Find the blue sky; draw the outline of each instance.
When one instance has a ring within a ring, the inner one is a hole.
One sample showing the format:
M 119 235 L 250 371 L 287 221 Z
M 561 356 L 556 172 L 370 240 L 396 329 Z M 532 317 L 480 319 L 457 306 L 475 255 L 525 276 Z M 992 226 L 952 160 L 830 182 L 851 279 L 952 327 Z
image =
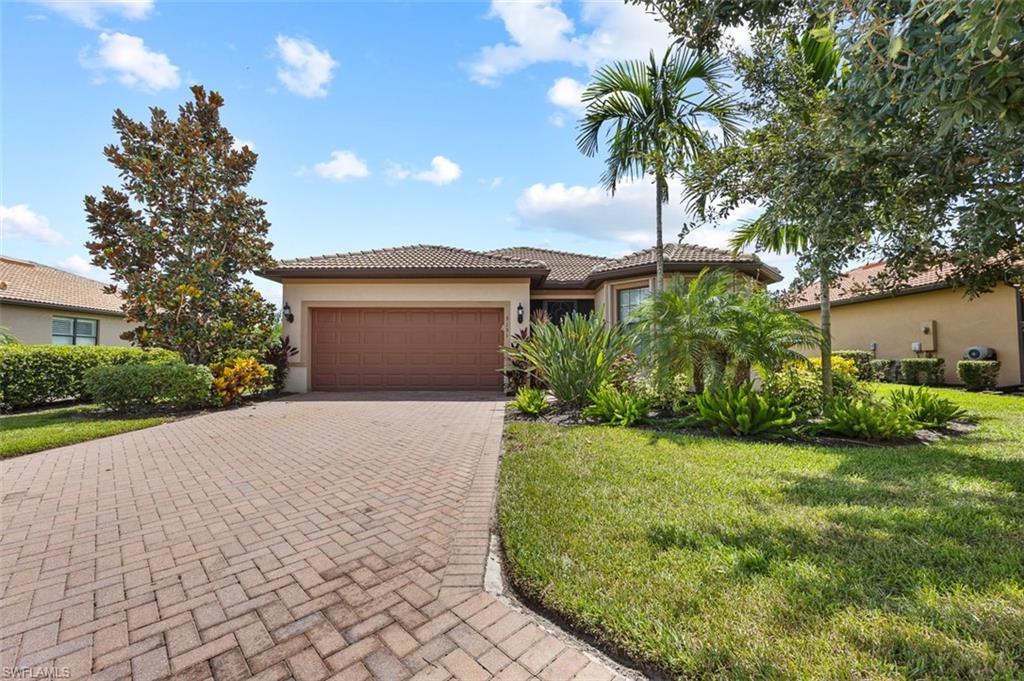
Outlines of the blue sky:
M 147 118 L 150 105 L 173 111 L 190 96 L 187 86 L 197 82 L 224 95 L 223 121 L 237 138 L 249 143 L 260 156 L 251 193 L 266 200 L 275 257 L 283 258 L 418 243 L 440 243 L 475 249 L 531 245 L 616 256 L 653 243 L 653 188 L 645 182 L 625 187 L 612 199 L 598 186 L 602 162 L 579 155 L 574 142 L 580 88 L 592 71 L 607 60 L 641 57 L 668 44 L 666 28 L 639 9 L 619 2 L 413 3 L 221 3 L 84 0 L 2 4 L 2 252 L 102 278 L 87 262 L 83 196 L 117 180 L 100 151 L 115 140 L 109 117 L 118 106 L 134 118 Z M 728 229 L 701 228 L 688 241 L 722 246 Z M 667 213 L 666 236 L 672 239 L 685 216 L 675 204 Z M 276 286 L 260 280 L 260 288 L 277 299 Z M 752 216 L 750 208 L 733 219 Z

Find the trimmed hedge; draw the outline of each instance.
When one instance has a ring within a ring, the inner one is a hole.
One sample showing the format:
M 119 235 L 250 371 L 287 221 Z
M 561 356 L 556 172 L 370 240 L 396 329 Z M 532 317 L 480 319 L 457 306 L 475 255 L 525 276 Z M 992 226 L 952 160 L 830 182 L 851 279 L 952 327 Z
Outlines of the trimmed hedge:
M 82 380 L 85 372 L 92 367 L 144 362 L 149 363 L 166 363 L 180 361 L 176 353 L 161 349 L 143 350 L 139 348 L 100 346 L 18 345 L 0 346 L 0 407 L 6 409 L 32 407 L 63 399 L 81 399 L 85 397 Z
M 915 385 L 940 385 L 944 383 L 944 358 L 906 358 L 899 360 L 899 374 L 900 382 Z
M 131 363 L 120 365 L 97 366 L 86 371 L 83 380 L 85 390 L 94 401 L 116 411 L 142 411 L 162 406 L 178 409 L 194 408 L 208 404 L 211 400 L 212 373 L 206 366 L 177 363 L 153 364 L 149 363 Z
M 997 385 L 1001 362 L 994 360 L 963 360 L 958 362 L 956 370 L 958 376 L 966 388 L 973 391 L 994 389 Z
M 881 382 L 895 382 L 897 378 L 898 364 L 897 360 L 891 359 L 872 359 L 869 364 L 869 376 L 870 380 Z
M 864 350 L 837 350 L 832 352 L 832 356 L 845 358 L 853 361 L 857 369 L 858 378 L 861 380 L 871 380 L 871 363 L 874 357 L 872 352 Z

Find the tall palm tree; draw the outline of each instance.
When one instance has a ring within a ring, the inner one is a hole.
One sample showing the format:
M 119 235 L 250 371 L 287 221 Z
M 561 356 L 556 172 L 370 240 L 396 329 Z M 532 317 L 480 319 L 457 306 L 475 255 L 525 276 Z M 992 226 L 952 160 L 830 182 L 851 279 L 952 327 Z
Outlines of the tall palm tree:
M 653 293 L 663 289 L 664 269 L 662 209 L 669 199 L 668 180 L 711 144 L 707 125 L 717 125 L 728 138 L 738 131 L 738 116 L 733 98 L 725 92 L 723 84 L 728 72 L 727 63 L 723 58 L 670 47 L 659 62 L 652 50 L 648 64 L 640 60 L 616 62 L 600 68 L 581 98 L 587 107 L 578 127 L 577 146 L 582 153 L 592 157 L 598 152 L 601 130 L 607 126 L 608 155 L 602 183 L 613 195 L 622 180 L 653 176 L 656 189 L 656 275 Z

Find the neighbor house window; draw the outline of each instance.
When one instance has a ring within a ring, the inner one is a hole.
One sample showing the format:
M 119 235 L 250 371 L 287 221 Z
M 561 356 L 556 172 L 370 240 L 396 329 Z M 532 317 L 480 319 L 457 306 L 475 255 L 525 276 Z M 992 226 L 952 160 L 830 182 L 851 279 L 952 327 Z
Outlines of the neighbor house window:
M 54 316 L 52 320 L 52 343 L 58 345 L 96 345 L 98 336 L 98 320 Z
M 629 322 L 634 312 L 639 309 L 641 303 L 649 297 L 650 291 L 648 287 L 637 287 L 639 288 L 621 289 L 618 292 L 618 320 L 621 322 Z

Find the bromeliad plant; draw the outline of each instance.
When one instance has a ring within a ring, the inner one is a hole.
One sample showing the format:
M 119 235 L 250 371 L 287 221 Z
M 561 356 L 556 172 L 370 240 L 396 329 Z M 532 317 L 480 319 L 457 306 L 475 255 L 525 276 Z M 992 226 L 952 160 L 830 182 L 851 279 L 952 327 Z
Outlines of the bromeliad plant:
M 748 436 L 776 437 L 789 433 L 798 416 L 788 398 L 757 392 L 749 381 L 737 386 L 725 386 L 715 389 L 707 388 L 693 400 L 697 411 L 696 422 L 709 426 L 715 433 Z
M 519 339 L 515 344 L 502 348 L 505 355 L 515 364 L 522 367 L 550 390 L 557 400 L 570 407 L 582 409 L 588 402 L 588 395 L 605 383 L 615 383 L 621 380 L 629 369 L 629 363 L 617 361 L 634 349 L 635 337 L 632 331 L 620 324 L 606 324 L 600 316 L 594 313 L 584 315 L 573 312 L 565 316 L 559 324 L 541 319 L 533 321 L 529 337 Z
M 526 386 L 522 386 L 517 391 L 515 398 L 509 402 L 510 406 L 522 413 L 533 416 L 537 416 L 548 410 L 550 405 L 548 404 L 546 395 L 543 389 Z
M 636 393 L 625 390 L 621 390 L 610 384 L 605 384 L 599 389 L 589 395 L 591 402 L 583 411 L 582 415 L 588 418 L 595 418 L 613 425 L 622 426 L 628 426 L 644 422 L 648 417 L 651 407 L 650 400 Z
M 909 387 L 901 388 L 893 392 L 889 398 L 894 409 L 903 411 L 920 426 L 930 428 L 938 428 L 947 426 L 951 421 L 964 419 L 968 415 L 966 411 L 951 401 L 922 386 L 915 389 Z

